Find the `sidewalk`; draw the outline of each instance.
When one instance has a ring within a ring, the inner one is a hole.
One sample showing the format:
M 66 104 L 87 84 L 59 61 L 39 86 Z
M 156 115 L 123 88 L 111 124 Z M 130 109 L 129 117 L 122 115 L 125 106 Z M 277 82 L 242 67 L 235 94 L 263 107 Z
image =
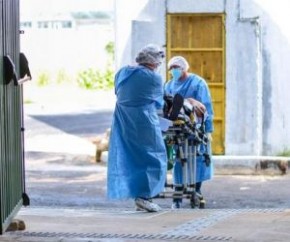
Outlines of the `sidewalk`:
M 27 229 L 23 231 L 13 232 L 8 232 L 0 237 L 0 241 L 29 242 L 78 242 L 89 241 L 93 242 L 97 241 L 104 242 L 114 241 L 119 242 L 142 241 L 149 241 L 153 242 L 162 241 L 213 241 L 268 242 L 285 242 L 290 241 L 289 225 L 290 223 L 290 209 L 196 209 L 166 210 L 156 213 L 139 212 L 127 209 L 83 210 L 64 208 L 41 208 L 34 207 L 30 208 L 23 208 L 16 217 L 25 221 Z

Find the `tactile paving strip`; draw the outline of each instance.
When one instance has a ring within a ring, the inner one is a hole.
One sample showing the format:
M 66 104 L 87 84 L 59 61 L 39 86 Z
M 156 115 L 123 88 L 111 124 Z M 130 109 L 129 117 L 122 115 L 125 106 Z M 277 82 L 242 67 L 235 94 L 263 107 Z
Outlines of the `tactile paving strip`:
M 214 225 L 219 222 L 237 214 L 246 213 L 250 212 L 253 213 L 272 213 L 281 212 L 285 210 L 286 209 L 282 209 L 278 208 L 279 209 L 232 209 L 210 210 L 211 211 L 213 211 L 207 216 L 190 221 L 185 223 L 178 226 L 172 230 L 164 232 L 163 234 L 176 236 L 181 235 L 185 235 L 192 236 L 196 235 L 202 231 L 203 230 L 209 227 Z M 203 210 L 205 211 L 209 211 L 209 210 Z
M 157 240 L 175 241 L 179 240 L 180 241 L 217 241 L 231 241 L 232 239 L 231 237 L 219 236 L 199 236 L 177 235 L 155 234 L 110 234 L 88 233 L 64 233 L 42 232 L 27 232 L 21 233 L 17 232 L 12 234 L 15 235 L 28 237 L 47 238 L 69 238 L 92 239 L 127 239 L 150 240 L 154 240 L 159 239 Z
M 207 216 L 192 220 L 178 226 L 172 230 L 164 232 L 163 234 L 178 236 L 179 235 L 188 235 L 192 236 L 196 235 L 202 231 L 202 230 L 214 225 L 215 224 L 232 216 L 239 213 L 239 211 L 237 210 L 233 210 L 229 211 L 218 211 L 211 213 Z

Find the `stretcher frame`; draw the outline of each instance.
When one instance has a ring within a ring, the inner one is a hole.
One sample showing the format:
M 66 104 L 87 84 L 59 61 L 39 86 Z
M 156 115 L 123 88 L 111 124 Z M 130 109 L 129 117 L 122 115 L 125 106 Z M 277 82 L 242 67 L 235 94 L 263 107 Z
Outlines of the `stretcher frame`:
M 205 134 L 204 118 L 199 125 L 194 118 L 194 113 L 189 112 L 189 117 L 183 110 L 179 115 L 172 120 L 172 125 L 167 130 L 163 132 L 164 139 L 167 151 L 168 165 L 168 172 L 175 162 L 181 162 L 182 172 L 182 183 L 177 184 L 173 183 L 174 177 L 172 177 L 172 181 L 170 184 L 166 178 L 165 190 L 158 195 L 159 198 L 188 199 L 189 199 L 191 208 L 197 207 L 201 208 L 205 208 L 205 200 L 201 194 L 196 192 L 196 188 L 197 156 L 203 155 L 208 166 L 210 162 L 210 158 L 207 146 L 209 141 L 206 132 Z M 205 152 L 201 154 L 199 148 L 201 144 L 205 145 Z M 182 105 L 182 109 L 187 108 Z M 176 149 L 178 153 L 175 153 Z

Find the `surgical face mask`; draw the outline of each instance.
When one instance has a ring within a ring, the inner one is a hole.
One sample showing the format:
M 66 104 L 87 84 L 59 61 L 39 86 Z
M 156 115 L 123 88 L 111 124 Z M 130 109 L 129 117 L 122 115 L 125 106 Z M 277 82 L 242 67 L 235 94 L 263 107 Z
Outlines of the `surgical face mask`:
M 182 69 L 180 68 L 174 68 L 170 70 L 170 72 L 172 76 L 173 80 L 179 80 L 182 75 Z

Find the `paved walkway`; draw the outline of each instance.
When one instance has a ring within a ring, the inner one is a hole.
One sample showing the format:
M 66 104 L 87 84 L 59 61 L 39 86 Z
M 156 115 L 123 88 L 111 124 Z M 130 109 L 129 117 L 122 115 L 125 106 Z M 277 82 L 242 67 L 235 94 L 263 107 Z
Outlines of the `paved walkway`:
M 25 231 L 12 232 L 8 232 L 0 238 L 0 241 L 45 242 L 52 242 L 100 241 L 105 242 L 114 241 L 118 242 L 143 241 L 231 241 L 252 242 L 281 241 L 285 242 L 290 241 L 290 234 L 289 230 L 290 218 L 290 209 L 196 209 L 166 210 L 156 213 L 139 212 L 127 209 L 83 210 L 64 208 L 41 208 L 33 207 L 31 208 L 23 208 L 19 213 L 17 218 L 24 220 L 27 227 Z

